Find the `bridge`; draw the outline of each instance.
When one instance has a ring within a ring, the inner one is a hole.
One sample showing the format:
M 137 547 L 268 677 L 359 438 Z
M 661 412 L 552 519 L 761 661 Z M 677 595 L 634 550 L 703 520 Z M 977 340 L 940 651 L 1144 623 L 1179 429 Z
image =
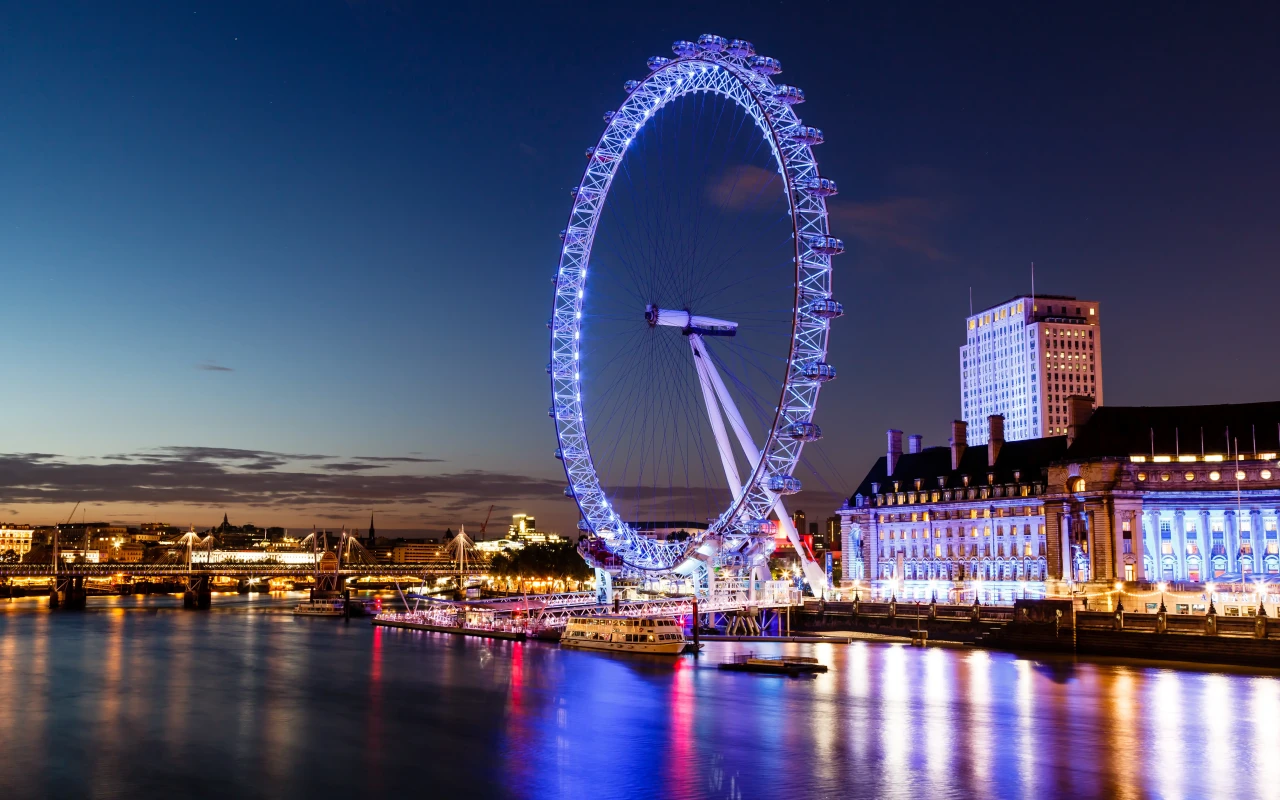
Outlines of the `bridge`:
M 49 563 L 0 564 L 0 582 L 16 579 L 49 579 L 51 608 L 84 609 L 87 596 L 87 579 L 167 579 L 184 584 L 184 607 L 202 609 L 211 607 L 212 583 L 218 578 L 246 581 L 295 578 L 315 580 L 315 589 L 336 594 L 345 588 L 346 580 L 371 577 L 391 581 L 408 580 L 423 582 L 435 578 L 455 577 L 459 580 L 485 574 L 487 565 L 483 560 L 468 559 L 465 546 L 451 548 L 456 557 L 417 563 L 384 563 L 377 560 L 355 538 L 343 533 L 334 550 L 330 549 L 325 534 L 310 534 L 295 550 L 276 551 L 230 552 L 213 550 L 213 536 L 201 538 L 193 531 L 182 536 L 158 563 L 98 563 L 60 559 L 56 533 Z

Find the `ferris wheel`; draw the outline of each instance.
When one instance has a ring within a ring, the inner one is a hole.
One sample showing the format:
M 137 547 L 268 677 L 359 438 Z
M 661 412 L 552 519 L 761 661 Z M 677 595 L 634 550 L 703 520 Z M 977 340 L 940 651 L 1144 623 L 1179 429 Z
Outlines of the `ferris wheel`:
M 606 115 L 603 134 L 586 153 L 587 165 L 573 198 L 555 281 L 549 365 L 559 458 L 569 479 L 564 493 L 579 505 L 587 559 L 614 571 L 683 574 L 705 588 L 718 568 L 748 577 L 765 577 L 776 537 L 785 535 L 800 556 L 806 580 L 815 593 L 827 585 L 826 573 L 810 558 L 783 500 L 802 489 L 796 470 L 804 445 L 822 438 L 814 418 L 819 390 L 836 372 L 826 359 L 829 325 L 844 309 L 832 296 L 831 261 L 845 246 L 828 231 L 826 198 L 837 193 L 836 183 L 819 173 L 812 149 L 823 141 L 822 131 L 802 123 L 794 108 L 805 100 L 803 90 L 773 81 L 782 68 L 775 58 L 756 55 L 752 43 L 711 35 L 673 43 L 674 58 L 651 57 L 646 78 L 625 82 L 626 99 Z

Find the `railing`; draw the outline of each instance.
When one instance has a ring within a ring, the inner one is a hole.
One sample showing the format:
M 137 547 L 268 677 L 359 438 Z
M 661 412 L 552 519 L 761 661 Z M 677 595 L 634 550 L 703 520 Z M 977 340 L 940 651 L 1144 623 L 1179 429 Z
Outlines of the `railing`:
M 57 575 L 61 577 L 158 576 L 180 577 L 190 575 L 237 577 L 303 577 L 321 575 L 392 577 L 402 576 L 415 577 L 433 576 L 440 577 L 459 575 L 459 570 L 435 564 L 408 564 L 350 565 L 337 569 L 318 569 L 312 565 L 290 565 L 245 563 L 193 564 L 189 567 L 185 564 L 117 564 L 70 563 L 57 566 Z M 0 578 L 53 577 L 54 571 L 51 564 L 9 564 L 0 566 Z M 462 571 L 464 575 L 485 575 L 485 570 L 478 566 Z

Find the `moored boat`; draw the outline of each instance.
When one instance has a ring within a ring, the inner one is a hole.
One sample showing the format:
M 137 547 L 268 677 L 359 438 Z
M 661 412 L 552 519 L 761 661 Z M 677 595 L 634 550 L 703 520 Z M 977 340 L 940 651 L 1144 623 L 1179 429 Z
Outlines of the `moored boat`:
M 600 616 L 571 618 L 560 638 L 561 646 L 618 652 L 677 655 L 684 651 L 686 644 L 682 627 L 673 618 L 651 617 Z
M 300 616 L 327 617 L 342 617 L 345 613 L 345 599 L 314 599 L 301 603 L 294 607 L 293 614 Z

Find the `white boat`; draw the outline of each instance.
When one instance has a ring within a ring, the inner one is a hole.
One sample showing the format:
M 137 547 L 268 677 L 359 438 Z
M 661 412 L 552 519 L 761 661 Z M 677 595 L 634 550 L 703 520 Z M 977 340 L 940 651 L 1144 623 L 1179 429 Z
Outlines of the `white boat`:
M 595 617 L 578 617 L 570 619 L 560 639 L 561 646 L 621 652 L 677 655 L 685 649 L 685 639 L 682 627 L 672 618 L 629 617 L 625 616 L 599 616 Z
M 327 617 L 342 617 L 345 613 L 345 600 L 340 599 L 313 599 L 295 606 L 293 610 L 293 615 L 304 616 Z

